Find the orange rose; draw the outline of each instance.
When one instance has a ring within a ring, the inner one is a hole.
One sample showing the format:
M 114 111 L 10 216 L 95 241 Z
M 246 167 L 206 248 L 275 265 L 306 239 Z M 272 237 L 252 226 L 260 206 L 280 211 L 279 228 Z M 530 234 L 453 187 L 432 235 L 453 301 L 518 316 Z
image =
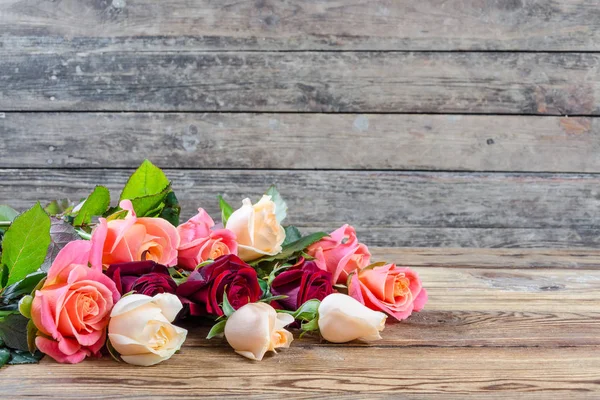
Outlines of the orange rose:
M 398 320 L 406 319 L 415 311 L 420 311 L 424 306 L 427 300 L 427 294 L 417 274 L 408 267 L 398 267 L 394 264 L 387 264 L 382 266 L 368 267 L 352 275 L 348 287 L 349 295 L 353 297 L 371 309 L 385 312 Z
M 100 217 L 100 223 L 93 233 L 91 239 L 93 246 L 102 248 L 102 264 L 106 267 L 112 264 L 135 261 L 141 261 L 150 260 L 166 266 L 173 266 L 177 264 L 177 251 L 180 241 L 177 229 L 163 218 L 137 218 L 130 200 L 123 200 L 120 204 L 121 208 L 129 212 L 125 219 L 108 221 Z

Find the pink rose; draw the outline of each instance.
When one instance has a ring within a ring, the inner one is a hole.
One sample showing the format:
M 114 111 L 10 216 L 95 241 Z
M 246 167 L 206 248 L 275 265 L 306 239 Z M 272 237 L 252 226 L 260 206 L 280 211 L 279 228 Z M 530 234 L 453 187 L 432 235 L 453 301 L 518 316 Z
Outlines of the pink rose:
M 49 270 L 47 278 L 42 288 L 36 291 L 31 310 L 32 319 L 39 332 L 35 342 L 39 350 L 61 363 L 79 363 L 87 356 L 99 356 L 106 339 L 106 329 L 113 306 L 119 299 L 120 295 L 113 281 L 103 274 L 99 253 L 93 253 L 92 242 L 77 240 L 69 243 L 60 251 Z
M 319 268 L 326 270 L 332 273 L 334 283 L 338 283 L 345 284 L 349 274 L 370 264 L 371 255 L 366 245 L 358 242 L 354 228 L 346 224 L 333 232 L 328 236 L 313 244 L 307 249 L 307 253 L 314 258 Z
M 221 256 L 231 254 L 237 255 L 238 247 L 235 234 L 231 231 L 227 229 L 223 229 L 211 230 L 215 224 L 211 217 L 202 208 L 198 208 L 198 214 L 177 228 L 181 241 L 178 250 L 178 265 L 187 270 L 194 270 L 196 266 L 205 261 L 210 260 L 215 260 Z
M 107 221 L 100 217 L 100 223 L 94 231 L 91 239 L 93 246 L 101 248 L 102 264 L 106 267 L 112 264 L 136 261 L 150 260 L 166 266 L 174 266 L 177 262 L 177 249 L 180 239 L 176 228 L 163 218 L 137 218 L 130 200 L 123 200 L 120 204 L 121 209 L 129 211 L 125 219 Z
M 387 265 L 366 268 L 352 275 L 348 289 L 350 295 L 371 309 L 385 312 L 398 320 L 407 319 L 413 311 L 420 311 L 427 301 L 428 296 L 417 274 L 408 267 L 398 267 L 394 264 L 385 264 Z

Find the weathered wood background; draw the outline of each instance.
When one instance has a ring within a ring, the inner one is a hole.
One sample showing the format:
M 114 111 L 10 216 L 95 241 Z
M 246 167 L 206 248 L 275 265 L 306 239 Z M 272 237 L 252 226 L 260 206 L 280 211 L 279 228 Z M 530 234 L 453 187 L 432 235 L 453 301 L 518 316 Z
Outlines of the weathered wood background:
M 189 398 L 199 395 L 303 398 L 332 395 L 360 398 L 380 396 L 463 398 L 469 393 L 488 398 L 562 396 L 598 399 L 600 368 L 599 286 L 600 246 L 600 7 L 598 0 L 251 0 L 0 0 L 0 201 L 21 209 L 56 197 L 84 198 L 100 182 L 117 192 L 144 157 L 165 168 L 189 217 L 198 206 L 217 213 L 216 195 L 222 194 L 234 205 L 248 194 L 256 198 L 272 183 L 276 183 L 290 204 L 290 221 L 306 231 L 335 228 L 348 221 L 357 227 L 360 236 L 380 258 L 417 266 L 432 296 L 425 312 L 402 324 L 389 326 L 383 341 L 372 347 L 340 347 L 308 341 L 261 364 L 244 363 L 223 346 L 215 350 L 196 333 L 182 355 L 159 368 L 143 370 L 101 362 L 63 368 L 46 361 L 38 368 L 14 367 L 0 373 L 4 395 L 18 396 L 144 398 L 150 395 Z

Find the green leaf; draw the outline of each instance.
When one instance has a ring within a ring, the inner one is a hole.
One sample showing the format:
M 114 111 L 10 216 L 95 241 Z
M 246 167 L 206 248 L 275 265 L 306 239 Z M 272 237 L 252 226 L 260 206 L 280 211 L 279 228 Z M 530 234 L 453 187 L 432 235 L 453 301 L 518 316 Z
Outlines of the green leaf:
M 10 228 L 6 231 L 3 241 L 2 263 L 8 267 L 9 273 L 7 284 L 12 284 L 24 278 L 29 274 L 39 269 L 45 259 L 50 241 L 50 218 L 42 208 L 38 202 L 34 207 L 22 214 L 14 220 Z
M 0 348 L 0 367 L 4 366 L 9 360 L 11 356 L 11 352 L 8 348 L 2 347 L 4 348 Z
M 81 239 L 81 235 L 68 223 L 58 218 L 51 217 L 50 234 L 51 241 L 44 261 L 41 267 L 42 271 L 48 271 L 60 250 L 72 241 Z
M 0 290 L 4 287 L 6 286 L 8 279 L 9 272 L 8 267 L 0 262 Z
M 93 216 L 102 215 L 108 208 L 110 204 L 110 192 L 105 186 L 96 186 L 92 193 L 88 196 L 83 205 L 80 209 L 76 217 L 75 217 L 73 225 L 76 226 L 89 225 Z
M 144 160 L 138 169 L 132 174 L 121 193 L 120 200 L 127 199 L 131 199 L 156 194 L 162 191 L 165 187 L 169 185 L 169 181 L 161 169 L 155 166 L 148 160 Z
M 287 205 L 274 185 L 272 185 L 265 194 L 271 196 L 271 200 L 276 204 L 275 212 L 277 221 L 281 224 L 282 221 L 286 218 L 287 214 L 287 209 L 288 209 Z
M 226 292 L 223 293 L 223 298 L 222 309 L 224 313 L 227 317 L 230 317 L 235 311 L 235 310 L 228 301 Z
M 273 256 L 268 256 L 262 257 L 256 260 L 249 263 L 250 265 L 254 266 L 262 262 L 268 262 L 280 260 L 287 260 L 291 258 L 294 254 L 299 253 L 306 249 L 309 246 L 318 241 L 329 234 L 322 232 L 316 232 L 300 239 L 289 244 L 283 248 L 281 253 Z
M 132 174 L 121 193 L 120 200 L 128 199 L 131 200 L 138 217 L 150 216 L 148 214 L 153 211 L 159 213 L 164 206 L 163 202 L 170 191 L 170 183 L 161 169 L 155 166 L 149 160 L 145 160 L 138 169 Z
M 282 245 L 284 247 L 288 245 L 289 244 L 301 239 L 303 237 L 302 236 L 299 230 L 294 226 L 291 225 L 289 226 L 284 227 L 285 233 L 285 239 Z
M 305 333 L 310 332 L 314 332 L 319 330 L 318 321 L 318 317 L 315 318 L 307 322 L 305 322 L 301 324 L 301 330 Z
M 58 200 L 54 200 L 47 204 L 44 210 L 51 216 L 63 214 L 70 212 L 74 208 L 74 204 L 67 199 L 62 199 Z
M 19 350 L 28 351 L 27 330 L 28 319 L 19 314 L 11 314 L 0 320 L 0 336 L 8 347 Z
M 0 304 L 4 304 L 7 305 L 11 303 L 17 302 L 22 296 L 31 294 L 34 289 L 38 284 L 46 275 L 46 273 L 39 271 L 32 273 L 20 281 L 11 285 L 6 287 L 2 293 L 0 297 Z
M 264 294 L 260 297 L 263 298 L 264 298 L 268 296 L 269 294 L 269 285 L 264 279 L 260 279 L 259 277 L 258 281 L 259 285 L 260 286 L 263 293 Z
M 164 207 L 164 201 L 166 197 L 171 190 L 170 184 L 166 186 L 158 193 L 131 199 L 132 204 L 137 216 L 140 217 L 154 217 L 158 216 Z
M 222 320 L 213 325 L 206 338 L 211 339 L 215 337 L 220 337 L 223 335 L 225 327 L 227 320 Z
M 302 321 L 308 321 L 312 320 L 316 318 L 318 314 L 318 309 L 320 305 L 320 301 L 316 299 L 312 299 L 307 301 L 303 304 L 295 311 L 293 315 L 295 319 Z
M 7 363 L 10 365 L 29 364 L 33 364 L 38 363 L 41 358 L 43 358 L 44 354 L 38 351 L 33 354 L 28 351 L 13 350 L 11 353 L 12 359 Z
M 221 217 L 223 226 L 225 226 L 229 218 L 233 212 L 234 211 L 231 205 L 228 203 L 226 201 L 223 197 L 219 195 L 218 197 L 220 210 L 221 210 Z
M 176 227 L 179 225 L 181 208 L 178 200 L 174 192 L 170 191 L 167 195 L 164 201 L 164 207 L 161 212 L 159 216 L 169 222 Z
M 11 222 L 19 215 L 18 211 L 17 211 L 10 207 L 6 205 L 0 205 L 0 222 Z M 7 228 L 8 227 L 0 227 L 0 232 L 4 232 Z

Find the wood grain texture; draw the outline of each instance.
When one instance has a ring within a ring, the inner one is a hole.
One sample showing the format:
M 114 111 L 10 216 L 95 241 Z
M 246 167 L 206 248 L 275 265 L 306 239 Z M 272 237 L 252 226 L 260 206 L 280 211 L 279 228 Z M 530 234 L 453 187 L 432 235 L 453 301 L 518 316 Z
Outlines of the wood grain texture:
M 290 209 L 288 222 L 307 230 L 333 230 L 346 222 L 359 227 L 359 236 L 369 245 L 392 246 L 437 246 L 443 242 L 449 247 L 463 247 L 476 243 L 515 247 L 596 246 L 599 240 L 600 176 L 567 174 L 510 174 L 504 173 L 482 174 L 434 172 L 312 171 L 193 170 L 165 170 L 172 182 L 183 208 L 183 218 L 189 218 L 199 206 L 213 215 L 219 215 L 216 199 L 220 193 L 236 208 L 246 196 L 256 199 L 272 184 L 276 184 L 287 200 Z M 88 195 L 96 184 L 105 184 L 110 188 L 115 199 L 132 171 L 128 170 L 79 169 L 75 170 L 51 169 L 0 169 L 0 203 L 7 203 L 19 209 L 29 207 L 37 200 L 45 201 L 67 197 L 77 200 Z M 486 234 L 484 238 L 476 237 L 481 233 Z M 463 232 L 455 237 L 456 231 Z
M 264 53 L 242 52 L 211 53 L 207 52 L 74 52 L 58 53 L 50 52 L 5 54 L 0 60 L 0 110 L 157 111 L 364 112 L 545 114 L 554 115 L 598 115 L 600 95 L 600 55 L 589 53 L 458 53 L 341 52 Z
M 600 371 L 600 317 L 596 305 L 600 299 L 600 270 L 540 269 L 537 263 L 521 269 L 507 269 L 513 263 L 524 266 L 522 259 L 541 260 L 553 255 L 559 260 L 567 260 L 568 251 L 546 250 L 517 251 L 506 249 L 491 251 L 495 258 L 485 258 L 480 250 L 461 249 L 463 260 L 482 259 L 482 268 L 456 267 L 457 249 L 373 249 L 374 257 L 420 261 L 422 265 L 416 268 L 430 295 L 426 309 L 401 323 L 387 325 L 381 341 L 369 343 L 355 342 L 343 345 L 330 344 L 311 337 L 295 340 L 290 348 L 256 363 L 235 355 L 222 339 L 206 341 L 207 324 L 195 325 L 192 320 L 185 323 L 189 337 L 181 353 L 154 368 L 143 368 L 114 363 L 111 359 L 88 360 L 78 365 L 59 365 L 46 358 L 38 366 L 12 366 L 1 371 L 0 385 L 12 400 L 42 395 L 47 398 L 127 399 L 177 397 L 311 398 L 335 395 L 341 398 L 429 398 L 462 399 L 468 396 L 493 399 L 512 398 L 543 399 L 560 394 L 576 399 L 595 399 L 600 389 L 598 375 Z M 586 263 L 600 254 L 597 250 L 575 250 L 569 264 Z M 438 257 L 444 252 L 455 254 L 444 261 Z M 430 267 L 425 262 L 433 256 L 435 260 Z
M 512 171 L 565 172 L 600 172 L 600 124 L 596 118 L 449 115 L 309 114 L 256 114 L 115 113 L 0 113 L 0 168 L 33 168 L 136 168 L 140 159 L 151 155 L 153 162 L 163 168 L 350 169 Z
M 231 0 L 167 1 L 137 0 L 119 1 L 101 0 L 97 1 L 69 0 L 57 2 L 41 2 L 33 0 L 3 0 L 0 4 L 0 31 L 4 33 L 1 39 L 5 46 L 34 51 L 52 49 L 106 50 L 110 49 L 143 50 L 184 49 L 323 50 L 538 50 L 600 51 L 600 14 L 595 0 L 567 0 L 555 1 L 533 0 L 459 0 L 450 2 L 439 0 L 425 0 L 410 2 L 378 0 L 340 1 L 291 0 L 279 1 L 266 0 L 239 2 Z
M 365 348 L 311 346 L 310 348 L 292 347 L 260 362 L 246 361 L 227 348 L 187 348 L 167 362 L 155 368 L 142 368 L 119 364 L 107 359 L 86 361 L 78 365 L 58 365 L 46 359 L 38 366 L 17 366 L 6 369 L 0 376 L 0 382 L 5 392 L 11 394 L 11 398 L 23 398 L 43 394 L 45 398 L 137 399 L 150 397 L 161 398 L 171 397 L 194 398 L 198 396 L 260 398 L 302 398 L 354 396 L 360 398 L 386 395 L 407 398 L 442 398 L 460 399 L 467 395 L 475 395 L 479 398 L 547 398 L 558 394 L 572 398 L 593 399 L 599 389 L 598 374 L 600 370 L 600 348 L 560 348 L 554 349 L 492 348 Z
M 402 265 L 428 267 L 451 268 L 476 268 L 491 269 L 498 268 L 503 270 L 518 269 L 564 269 L 593 270 L 600 269 L 600 251 L 596 249 L 546 249 L 540 248 L 536 249 L 482 248 L 426 248 L 370 247 L 374 258 L 391 261 Z

